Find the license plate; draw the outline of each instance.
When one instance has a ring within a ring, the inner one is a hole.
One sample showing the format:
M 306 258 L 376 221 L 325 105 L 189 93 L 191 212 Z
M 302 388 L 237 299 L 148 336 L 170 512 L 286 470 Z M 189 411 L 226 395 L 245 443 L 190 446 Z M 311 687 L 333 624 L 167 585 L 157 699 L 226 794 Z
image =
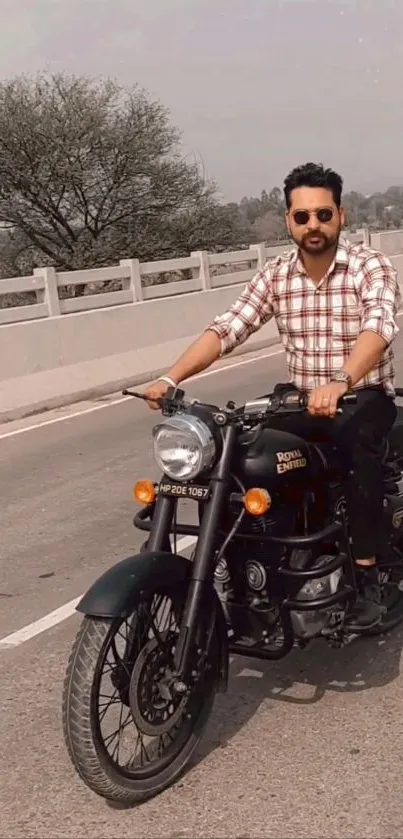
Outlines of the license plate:
M 159 483 L 159 493 L 165 495 L 173 497 L 191 499 L 204 501 L 208 498 L 210 490 L 209 487 L 192 484 L 180 483 L 175 483 L 164 480 Z

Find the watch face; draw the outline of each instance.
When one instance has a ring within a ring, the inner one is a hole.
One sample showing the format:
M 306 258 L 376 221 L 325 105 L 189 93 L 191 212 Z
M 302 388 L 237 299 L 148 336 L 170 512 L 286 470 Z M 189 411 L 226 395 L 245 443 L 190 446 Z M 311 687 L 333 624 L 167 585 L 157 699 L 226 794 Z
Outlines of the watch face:
M 341 382 L 350 385 L 351 380 L 350 376 L 346 373 L 342 372 L 339 372 L 334 375 L 333 380 L 337 382 Z

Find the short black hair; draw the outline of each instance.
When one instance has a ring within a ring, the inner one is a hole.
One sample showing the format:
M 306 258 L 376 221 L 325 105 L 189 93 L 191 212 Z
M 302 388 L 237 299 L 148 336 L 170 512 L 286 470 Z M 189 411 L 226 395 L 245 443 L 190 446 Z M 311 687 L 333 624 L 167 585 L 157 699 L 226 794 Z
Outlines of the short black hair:
M 330 168 L 325 169 L 322 164 L 317 164 L 310 162 L 293 169 L 284 180 L 284 196 L 287 209 L 290 209 L 291 203 L 291 193 L 294 189 L 305 186 L 314 188 L 317 187 L 327 189 L 332 192 L 334 202 L 338 208 L 340 208 L 343 185 L 343 180 L 341 176 Z

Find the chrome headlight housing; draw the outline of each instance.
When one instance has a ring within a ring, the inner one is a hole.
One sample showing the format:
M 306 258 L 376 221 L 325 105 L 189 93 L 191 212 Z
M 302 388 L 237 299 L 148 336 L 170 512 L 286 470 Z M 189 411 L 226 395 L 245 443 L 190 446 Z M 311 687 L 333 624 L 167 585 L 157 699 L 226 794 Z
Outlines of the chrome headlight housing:
M 154 456 L 159 467 L 171 480 L 191 480 L 212 466 L 216 453 L 216 444 L 212 433 L 208 426 L 196 416 L 183 414 L 174 416 L 159 424 L 153 429 L 154 443 Z

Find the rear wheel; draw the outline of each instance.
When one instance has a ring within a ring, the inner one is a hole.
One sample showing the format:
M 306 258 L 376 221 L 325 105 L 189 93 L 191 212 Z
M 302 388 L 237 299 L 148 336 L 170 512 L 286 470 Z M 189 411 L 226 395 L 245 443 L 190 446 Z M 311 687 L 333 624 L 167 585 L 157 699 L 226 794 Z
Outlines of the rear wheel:
M 67 669 L 63 700 L 63 722 L 65 742 L 74 767 L 87 786 L 104 798 L 129 805 L 139 803 L 159 793 L 177 779 L 190 760 L 200 740 L 214 702 L 217 665 L 215 657 L 220 646 L 214 636 L 205 656 L 207 629 L 201 625 L 195 650 L 191 689 L 187 695 L 175 695 L 170 684 L 173 664 L 173 655 L 186 594 L 185 588 L 176 592 L 161 591 L 148 595 L 137 605 L 128 620 L 85 619 L 77 636 Z

